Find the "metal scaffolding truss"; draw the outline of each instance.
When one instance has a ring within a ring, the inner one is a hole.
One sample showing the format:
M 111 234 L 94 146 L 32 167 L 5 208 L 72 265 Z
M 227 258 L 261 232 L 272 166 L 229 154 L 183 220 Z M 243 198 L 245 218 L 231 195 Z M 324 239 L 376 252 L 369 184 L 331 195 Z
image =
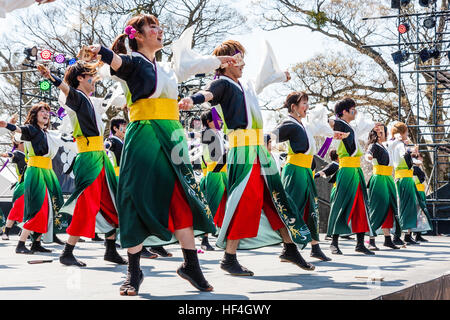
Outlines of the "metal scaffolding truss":
M 428 204 L 432 209 L 432 213 L 434 221 L 445 220 L 450 220 L 450 214 L 445 218 L 438 217 L 436 213 L 437 207 L 444 204 L 450 204 L 450 194 L 436 191 L 448 186 L 450 175 L 450 122 L 442 121 L 440 115 L 450 113 L 450 10 L 438 10 L 436 2 L 428 8 L 416 13 L 410 13 L 408 8 L 400 7 L 396 15 L 367 18 L 362 20 L 377 19 L 397 19 L 397 25 L 408 23 L 408 31 L 402 35 L 399 31 L 397 43 L 367 45 L 367 47 L 387 47 L 392 48 L 392 52 L 406 50 L 412 58 L 398 63 L 398 120 L 408 124 L 414 134 L 413 140 L 417 142 L 421 153 L 429 155 L 433 165 L 432 171 L 428 178 L 427 184 Z M 423 49 L 438 49 L 440 58 L 438 63 L 432 57 L 429 61 L 434 61 L 425 64 L 420 53 Z M 424 24 L 425 19 L 435 20 L 434 26 L 426 28 Z M 438 30 L 440 19 L 445 23 L 442 31 Z M 411 106 L 410 111 L 406 113 L 405 102 Z M 404 99 L 403 93 L 407 94 L 407 103 Z

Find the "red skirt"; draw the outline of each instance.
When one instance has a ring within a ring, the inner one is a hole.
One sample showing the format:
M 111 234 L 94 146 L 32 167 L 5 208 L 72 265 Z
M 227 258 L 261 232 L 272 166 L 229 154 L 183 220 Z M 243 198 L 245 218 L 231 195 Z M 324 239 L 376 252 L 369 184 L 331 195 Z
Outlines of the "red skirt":
M 176 179 L 169 210 L 168 229 L 170 231 L 173 233 L 177 230 L 193 227 L 193 215 L 191 209 L 189 205 L 182 186 L 180 182 Z
M 366 211 L 361 184 L 359 184 L 357 190 L 354 202 L 350 213 L 349 218 L 347 223 L 350 224 L 351 223 L 352 233 L 362 233 L 370 231 L 369 224 L 367 216 Z
M 113 226 L 118 227 L 118 215 L 110 195 L 105 173 L 105 169 L 103 168 L 96 180 L 83 191 L 78 198 L 76 204 L 70 225 L 65 232 L 72 236 L 81 236 L 89 238 L 94 238 L 95 236 L 96 215 L 100 212 L 107 222 Z
M 41 208 L 40 209 L 33 218 L 29 219 L 23 226 L 24 229 L 39 233 L 44 234 L 48 232 L 49 207 L 48 191 L 46 188 L 45 192 L 45 196 L 44 201 Z
M 263 210 L 273 230 L 278 230 L 285 226 L 280 218 L 273 204 L 271 195 L 270 195 L 261 172 L 261 167 L 258 159 L 256 160 L 244 191 L 241 197 L 227 231 L 227 239 L 232 240 L 237 240 L 245 238 L 252 238 L 257 236 L 262 210 Z
M 13 206 L 8 215 L 7 219 L 10 220 L 14 221 L 21 222 L 23 221 L 24 213 L 24 195 L 21 195 L 13 204 Z
M 218 208 L 216 213 L 214 217 L 214 222 L 217 227 L 221 228 L 222 226 L 225 213 L 226 204 L 227 198 L 227 194 L 226 190 L 225 190 Z
M 394 219 L 392 207 L 390 205 L 389 210 L 387 216 L 382 226 L 380 227 L 383 229 L 389 229 L 393 228 L 394 223 Z

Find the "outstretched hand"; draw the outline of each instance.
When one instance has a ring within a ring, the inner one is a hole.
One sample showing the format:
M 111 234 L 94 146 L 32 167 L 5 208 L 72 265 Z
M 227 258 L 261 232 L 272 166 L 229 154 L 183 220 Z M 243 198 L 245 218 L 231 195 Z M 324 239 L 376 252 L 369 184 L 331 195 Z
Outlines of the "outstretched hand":
M 83 46 L 78 53 L 77 56 L 78 59 L 83 61 L 86 62 L 91 62 L 97 59 L 97 55 L 101 48 L 102 47 L 98 44 L 94 44 L 94 45 L 87 46 Z
M 217 58 L 220 60 L 221 64 L 221 66 L 220 66 L 222 69 L 231 66 L 236 65 L 238 62 L 238 60 L 236 56 L 218 56 Z
M 42 64 L 38 63 L 37 65 L 37 69 L 44 78 L 50 79 L 51 77 L 51 73 L 49 69 L 49 68 Z
M 291 80 L 291 76 L 289 72 L 290 71 L 285 71 L 286 77 L 286 81 L 284 82 L 287 82 Z
M 190 110 L 194 105 L 193 100 L 190 98 L 189 97 L 181 99 L 179 103 L 178 104 L 180 110 Z
M 346 133 L 338 131 L 334 131 L 334 136 L 333 138 L 337 140 L 341 140 L 346 138 L 351 134 L 348 132 Z
M 7 124 L 7 122 L 5 121 L 0 120 L 0 127 L 2 128 L 6 128 Z

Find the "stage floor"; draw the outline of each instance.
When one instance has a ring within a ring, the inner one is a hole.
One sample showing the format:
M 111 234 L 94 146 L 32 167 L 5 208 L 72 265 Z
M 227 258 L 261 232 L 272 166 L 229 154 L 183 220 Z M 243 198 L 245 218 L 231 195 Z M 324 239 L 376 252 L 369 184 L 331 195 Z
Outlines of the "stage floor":
M 182 253 L 177 245 L 167 246 L 168 250 L 174 254 L 173 258 L 141 259 L 141 266 L 146 277 L 140 289 L 140 296 L 123 298 L 119 294 L 119 287 L 125 278 L 126 266 L 119 266 L 103 261 L 104 246 L 102 242 L 82 242 L 75 250 L 75 255 L 89 265 L 85 268 L 67 267 L 60 265 L 58 257 L 63 247 L 53 244 L 43 246 L 53 249 L 54 253 L 43 255 L 16 255 L 14 252 L 18 237 L 13 235 L 10 241 L 0 241 L 0 299 L 177 299 L 223 299 L 246 300 L 261 299 L 265 300 L 322 299 L 373 299 L 441 276 L 450 272 L 450 237 L 426 237 L 430 242 L 397 250 L 385 250 L 382 246 L 382 236 L 378 237 L 377 244 L 381 250 L 374 256 L 366 256 L 354 252 L 355 240 L 339 240 L 343 256 L 330 255 L 328 240 L 321 242 L 322 250 L 334 260 L 330 262 L 321 262 L 309 257 L 310 250 L 309 246 L 302 251 L 304 257 L 315 264 L 316 270 L 312 272 L 304 271 L 292 264 L 279 262 L 280 245 L 248 251 L 238 251 L 239 262 L 256 273 L 254 277 L 233 277 L 225 274 L 219 267 L 219 261 L 223 255 L 223 251 L 206 252 L 199 255 L 206 278 L 215 288 L 214 293 L 202 293 L 197 291 L 186 281 L 180 278 L 175 272 L 182 261 Z M 55 259 L 52 263 L 31 265 L 26 262 L 33 259 Z M 384 281 L 372 281 L 355 277 L 383 277 Z M 120 253 L 126 257 L 126 251 L 120 248 Z

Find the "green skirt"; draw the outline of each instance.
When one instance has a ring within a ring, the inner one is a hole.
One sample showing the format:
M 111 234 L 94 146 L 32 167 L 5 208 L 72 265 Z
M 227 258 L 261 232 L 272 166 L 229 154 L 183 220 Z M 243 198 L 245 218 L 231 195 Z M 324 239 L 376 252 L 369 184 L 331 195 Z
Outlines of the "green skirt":
M 299 245 L 303 248 L 311 241 L 311 234 L 294 202 L 284 190 L 278 170 L 275 162 L 265 146 L 244 146 L 240 147 L 235 147 L 230 149 L 227 156 L 227 165 L 228 177 L 227 200 L 224 219 L 219 234 L 216 245 L 222 248 L 226 248 L 226 243 L 227 231 L 248 182 L 256 159 L 258 158 L 261 166 L 261 173 L 275 209 L 279 217 L 288 231 L 293 242 Z M 239 249 L 252 249 L 277 244 L 283 242 L 279 233 L 273 230 L 264 214 L 261 217 L 257 236 L 253 238 L 246 238 L 239 241 Z
M 300 214 L 304 213 L 306 206 L 309 201 L 309 210 L 306 222 L 307 226 L 311 233 L 311 236 L 313 240 L 319 241 L 319 219 L 317 199 L 317 192 L 311 169 L 298 166 L 288 163 L 283 169 L 281 179 L 284 187 L 287 193 L 294 201 L 298 209 Z
M 428 231 L 433 230 L 433 225 L 431 220 L 431 216 L 427 208 L 426 201 L 426 195 L 424 191 L 420 191 L 416 190 L 416 194 L 418 202 L 417 213 L 417 227 L 412 229 L 413 232 L 424 232 Z
M 67 216 L 58 212 L 64 202 L 59 182 L 53 170 L 34 167 L 28 167 L 25 173 L 24 180 L 24 218 L 22 226 L 34 218 L 39 211 L 44 207 L 47 198 L 48 204 L 48 230 L 46 234 L 44 234 L 42 241 L 45 242 L 53 242 L 53 233 L 64 233 L 70 218 Z
M 397 187 L 397 191 L 399 208 L 399 218 L 401 230 L 405 231 L 416 228 L 417 224 L 418 206 L 418 199 L 417 192 L 414 180 L 410 177 L 398 179 L 396 183 Z
M 375 174 L 371 176 L 368 185 L 369 211 L 370 222 L 373 230 L 378 231 L 386 220 L 390 207 L 392 210 L 394 221 L 394 230 L 399 230 L 399 222 L 397 204 L 397 200 L 395 183 L 392 176 L 378 175 Z
M 24 195 L 25 188 L 25 184 L 23 180 L 22 182 L 17 182 L 14 188 L 13 196 L 12 200 L 12 204 L 13 203 L 23 195 Z
M 228 181 L 226 172 L 208 172 L 206 176 L 202 179 L 200 184 L 200 188 L 202 192 L 205 196 L 208 204 L 213 215 L 215 216 L 219 207 L 221 201 L 225 192 Z
M 361 168 L 353 168 L 343 167 L 338 170 L 336 181 L 336 187 L 334 192 L 332 192 L 330 200 L 331 204 L 327 235 L 346 235 L 356 233 L 354 230 L 359 230 L 361 225 L 368 227 L 368 231 L 370 235 L 374 235 L 374 232 L 371 227 L 369 216 L 367 189 L 363 173 Z M 362 195 L 365 209 L 365 215 L 360 217 L 358 221 L 359 225 L 351 225 L 351 221 L 349 221 L 356 195 L 359 187 Z
M 171 120 L 132 121 L 127 127 L 121 160 L 121 170 L 119 178 L 117 197 L 117 203 L 119 218 L 120 235 L 122 247 L 127 248 L 142 244 L 146 245 L 167 244 L 176 241 L 168 227 L 171 200 L 176 181 L 180 182 L 193 216 L 193 227 L 196 234 L 207 233 L 216 233 L 212 214 L 195 178 L 192 166 L 189 159 L 188 148 L 183 128 L 179 121 Z M 143 242 L 152 235 L 155 239 L 159 239 L 159 244 L 155 241 Z

